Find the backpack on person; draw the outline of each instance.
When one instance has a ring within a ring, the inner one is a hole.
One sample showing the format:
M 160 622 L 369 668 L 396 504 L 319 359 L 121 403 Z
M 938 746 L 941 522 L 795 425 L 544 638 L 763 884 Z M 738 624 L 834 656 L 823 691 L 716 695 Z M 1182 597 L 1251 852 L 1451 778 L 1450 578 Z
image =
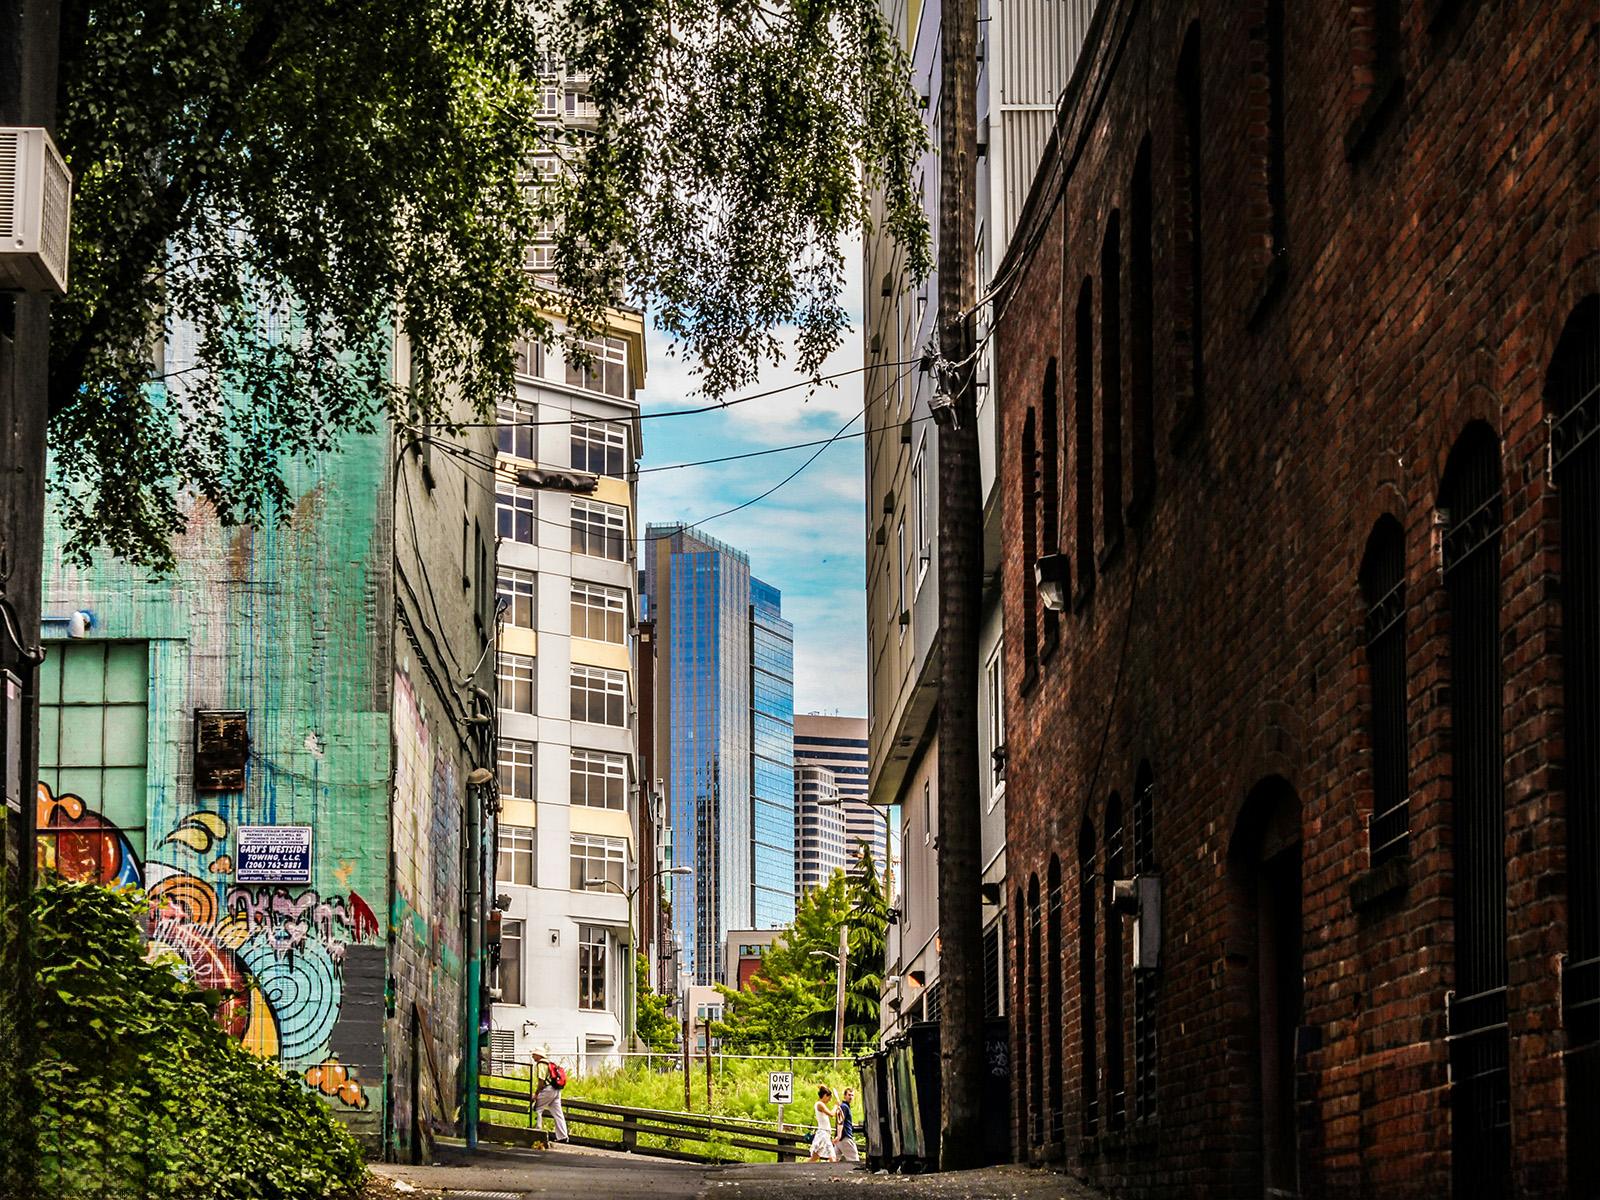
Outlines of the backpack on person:
M 558 1090 L 564 1089 L 568 1080 L 568 1075 L 564 1067 L 552 1062 L 547 1062 L 547 1083 L 552 1087 Z

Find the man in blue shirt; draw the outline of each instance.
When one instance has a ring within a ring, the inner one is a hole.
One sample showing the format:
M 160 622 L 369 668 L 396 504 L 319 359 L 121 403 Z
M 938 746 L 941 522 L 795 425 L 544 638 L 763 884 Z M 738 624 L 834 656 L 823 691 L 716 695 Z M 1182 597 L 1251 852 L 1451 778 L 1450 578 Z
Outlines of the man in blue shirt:
M 852 1108 L 854 1089 L 847 1086 L 843 1091 L 837 1117 L 838 1129 L 835 1141 L 835 1150 L 839 1161 L 859 1162 L 858 1149 L 854 1139 L 854 1128 Z

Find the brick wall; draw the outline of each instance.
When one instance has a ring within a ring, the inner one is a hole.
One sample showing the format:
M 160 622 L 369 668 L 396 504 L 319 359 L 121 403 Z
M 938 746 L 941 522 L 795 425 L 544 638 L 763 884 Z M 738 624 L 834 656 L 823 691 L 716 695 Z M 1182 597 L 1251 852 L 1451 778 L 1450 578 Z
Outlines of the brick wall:
M 1559 496 L 1546 482 L 1545 371 L 1570 312 L 1599 285 L 1594 9 L 1575 3 L 1398 3 L 1396 27 L 1381 28 L 1383 5 L 1105 2 L 1101 6 L 1015 242 L 999 326 L 1005 627 L 1022 632 L 1034 554 L 1061 551 L 1073 562 L 1072 594 L 1054 650 L 1007 638 L 1009 907 L 1026 902 L 1033 876 L 1046 903 L 1052 855 L 1062 869 L 1061 1042 L 1039 1046 L 1013 937 L 1007 951 L 1015 1051 L 1014 1135 L 1020 1156 L 1059 1157 L 1118 1195 L 1261 1194 L 1264 1172 L 1286 1172 L 1304 1196 L 1439 1196 L 1452 1191 L 1452 1114 L 1445 1004 L 1456 978 L 1451 629 L 1435 515 L 1448 456 L 1471 422 L 1484 422 L 1499 442 L 1503 522 L 1499 565 L 1511 1190 L 1526 1197 L 1562 1194 L 1568 1154 L 1559 958 L 1566 951 Z M 1154 859 L 1164 886 L 1154 1115 L 1138 1119 L 1131 931 L 1123 933 L 1121 1028 L 1107 1031 L 1104 814 L 1115 792 L 1126 815 L 1142 759 L 1154 776 Z M 1376 870 L 1368 863 L 1372 741 L 1360 566 L 1370 531 L 1385 512 L 1404 529 L 1408 854 Z M 1039 421 L 1050 359 L 1059 378 L 1059 459 L 1032 465 L 1060 481 L 1058 525 L 1024 545 L 1021 432 L 1030 407 Z M 1095 1130 L 1086 1133 L 1080 986 L 1078 841 L 1086 822 L 1096 837 Z M 1132 185 L 1148 137 L 1152 287 L 1148 441 L 1143 434 Z M 1271 962 L 1291 960 L 1297 928 L 1304 1004 L 1286 1043 L 1283 1080 L 1299 1103 L 1273 1104 L 1258 1043 L 1291 984 L 1272 981 Z M 1121 446 L 1104 439 L 1104 242 L 1115 212 L 1119 266 Z M 1060 1071 L 1065 1111 L 1031 1119 L 1030 1077 Z M 1129 1091 L 1123 1129 L 1107 1086 L 1108 1034 L 1121 1040 Z M 1106 455 L 1119 457 L 1126 522 L 1106 518 Z M 1080 390 L 1079 305 L 1087 302 L 1092 360 Z

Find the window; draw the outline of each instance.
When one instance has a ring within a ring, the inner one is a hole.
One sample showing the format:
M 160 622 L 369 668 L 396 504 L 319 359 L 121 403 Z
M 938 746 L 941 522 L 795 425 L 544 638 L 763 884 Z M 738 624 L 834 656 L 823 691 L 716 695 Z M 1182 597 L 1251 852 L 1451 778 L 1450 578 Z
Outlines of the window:
M 995 922 L 984 931 L 983 942 L 984 1017 L 988 1020 L 1004 1016 L 1003 995 L 1003 972 L 1000 922 Z
M 1369 863 L 1375 867 L 1405 852 L 1408 836 L 1407 758 L 1408 754 L 1404 562 L 1404 534 L 1397 519 L 1386 515 L 1380 519 L 1369 537 L 1358 579 L 1366 608 L 1366 648 L 1370 694 L 1368 715 L 1372 750 L 1371 761 L 1373 804 L 1369 825 Z
M 572 584 L 571 597 L 571 636 L 619 644 L 625 642 L 626 594 L 624 589 L 574 580 Z
M 627 472 L 627 432 L 623 421 L 574 421 L 571 430 L 571 464 L 574 468 L 600 475 L 623 477 Z
M 535 544 L 535 494 L 533 489 L 499 482 L 496 487 L 497 538 L 525 544 Z
M 1052 855 L 1048 871 L 1045 921 L 1046 931 L 1046 959 L 1049 965 L 1046 1002 L 1048 1043 L 1056 1060 L 1056 1068 L 1050 1072 L 1048 1109 L 1051 1119 L 1051 1142 L 1059 1143 L 1064 1135 L 1064 1054 L 1060 1051 L 1063 1044 L 1062 910 L 1061 868 L 1058 856 Z
M 1032 1130 L 1034 1144 L 1042 1144 L 1045 1140 L 1044 1069 L 1048 1063 L 1059 1067 L 1061 1056 L 1057 1050 L 1046 1055 L 1043 1019 L 1043 1004 L 1040 894 L 1038 876 L 1030 876 L 1027 914 L 1028 936 L 1027 1002 L 1029 1024 L 1029 1058 L 1038 1067 L 1030 1075 Z
M 575 350 L 569 350 L 566 368 L 566 384 L 617 398 L 624 398 L 628 395 L 627 380 L 626 345 L 621 338 L 606 337 L 579 342 Z M 579 357 L 588 359 L 586 363 L 580 363 Z
M 1105 968 L 1106 1078 L 1108 1098 L 1107 1126 L 1113 1130 L 1123 1128 L 1126 1118 L 1126 1092 L 1124 1066 L 1124 1050 L 1122 918 L 1112 907 L 1114 881 L 1123 877 L 1123 823 L 1120 797 L 1113 792 L 1108 801 L 1106 812 L 1105 900 L 1106 920 L 1104 940 Z
M 1058 553 L 1061 540 L 1060 501 L 1059 492 L 1062 469 L 1060 413 L 1056 359 L 1052 357 L 1047 362 L 1042 390 L 1040 416 L 1040 453 L 1037 465 L 1040 506 L 1037 553 L 1042 556 Z M 1059 638 L 1059 614 L 1048 608 L 1043 611 L 1041 658 L 1048 658 L 1053 652 Z
M 535 748 L 533 742 L 520 739 L 501 737 L 498 742 L 497 764 L 498 768 L 498 786 L 500 797 L 508 800 L 531 801 L 535 800 Z
M 146 850 L 149 670 L 149 649 L 144 642 L 73 641 L 51 643 L 37 673 L 40 706 L 39 783 L 46 791 L 38 822 L 40 860 L 68 878 L 111 884 L 140 884 L 139 865 Z
M 1130 240 L 1129 247 L 1131 366 L 1132 469 L 1130 513 L 1143 515 L 1154 489 L 1155 440 L 1153 403 L 1154 381 L 1154 350 L 1153 327 L 1154 301 L 1153 240 L 1150 138 L 1148 134 L 1141 143 L 1130 188 Z
M 1266 195 L 1269 216 L 1268 243 L 1270 251 L 1269 270 L 1281 262 L 1286 251 L 1285 174 L 1285 103 L 1284 98 L 1285 0 L 1265 0 L 1265 36 L 1267 96 Z M 1379 8 L 1385 7 L 1383 0 L 1379 0 Z
M 497 597 L 504 602 L 505 619 L 514 627 L 529 629 L 536 629 L 535 584 L 536 577 L 534 572 L 503 566 L 497 570 Z
M 1014 936 L 1014 961 L 1016 992 L 1014 1027 L 1018 1029 L 1019 1057 L 1016 1067 L 1019 1084 L 1019 1097 L 1026 1109 L 1017 1116 L 1023 1137 L 1031 1143 L 1040 1142 L 1037 1129 L 1038 1105 L 1033 1100 L 1034 1092 L 1033 1079 L 1039 1076 L 1040 1043 L 1028 1035 L 1033 1029 L 1033 1013 L 1036 1009 L 1037 997 L 1030 989 L 1028 952 L 1029 914 L 1023 890 L 1019 886 L 1015 893 L 1011 919 Z
M 1458 1194 L 1509 1192 L 1509 1102 L 1507 1012 L 1506 891 L 1502 667 L 1500 646 L 1501 506 L 1500 450 L 1497 438 L 1487 425 L 1475 422 L 1460 436 L 1448 460 L 1441 492 L 1445 586 L 1449 619 L 1455 932 L 1456 950 L 1455 990 L 1446 1008 L 1453 1086 L 1454 1167 Z
M 1174 262 L 1179 315 L 1175 336 L 1180 364 L 1177 412 L 1172 437 L 1179 444 L 1193 429 L 1203 397 L 1203 266 L 1201 192 L 1202 89 L 1199 28 L 1191 25 L 1180 55 L 1175 90 L 1177 109 L 1174 148 L 1175 251 Z
M 627 510 L 619 506 L 601 502 L 575 499 L 571 503 L 571 552 L 618 561 L 625 561 L 627 557 Z
M 1092 281 L 1085 279 L 1080 289 L 1075 318 L 1075 430 L 1074 449 L 1075 475 L 1077 600 L 1086 599 L 1092 590 L 1094 575 L 1094 505 L 1093 482 L 1095 448 L 1093 406 L 1093 364 L 1094 342 Z
M 535 691 L 536 681 L 535 660 L 532 656 L 501 652 L 497 658 L 498 707 L 518 713 L 531 714 L 535 711 Z
M 1362 0 L 1349 6 L 1355 111 L 1345 138 L 1346 157 L 1353 161 L 1362 154 L 1400 90 L 1402 37 L 1401 32 L 1401 0 Z
M 1157 1111 L 1157 975 L 1153 970 L 1136 970 L 1134 977 L 1134 1042 L 1135 1120 L 1142 1121 L 1153 1120 Z M 1149 762 L 1141 762 L 1137 773 L 1133 809 L 1133 869 L 1137 876 L 1157 871 L 1154 837 L 1154 784 Z
M 519 378 L 533 380 L 543 376 L 544 343 L 532 338 L 524 337 L 516 340 L 513 344 L 514 374 Z M 534 458 L 534 454 L 530 453 L 520 456 Z M 531 405 L 527 407 L 531 417 L 533 410 Z
M 924 845 L 932 845 L 934 840 L 933 823 L 933 809 L 931 799 L 931 783 L 925 779 L 922 794 L 922 812 L 924 828 Z
M 1101 474 L 1102 534 L 1106 552 L 1110 553 L 1121 541 L 1123 528 L 1122 443 L 1122 369 L 1120 216 L 1114 210 L 1109 217 L 1101 255 Z
M 1005 778 L 1004 769 L 1005 734 L 1003 676 L 1003 645 L 997 645 L 985 668 L 985 686 L 987 709 L 987 749 L 989 756 L 988 769 L 990 784 L 989 806 L 992 808 L 1003 787 Z
M 611 890 L 610 885 L 623 889 L 626 860 L 627 843 L 621 839 L 593 835 L 573 834 L 571 838 L 570 857 L 570 886 L 572 891 Z
M 579 806 L 617 810 L 625 810 L 628 772 L 626 756 L 602 751 L 574 748 L 571 752 L 570 765 L 570 803 Z
M 1099 1112 L 1096 1013 L 1097 972 L 1096 967 L 1095 839 L 1093 825 L 1086 820 L 1081 827 L 1078 841 L 1079 917 L 1078 925 L 1080 1061 L 1080 1090 L 1083 1134 L 1092 1137 L 1097 1133 Z
M 535 881 L 535 830 L 530 827 L 501 824 L 498 829 L 498 857 L 495 882 L 532 886 Z
M 501 924 L 499 958 L 496 968 L 496 983 L 502 992 L 499 1003 L 509 1005 L 522 1005 L 524 1001 L 522 962 L 523 964 L 524 922 L 520 920 L 503 920 Z
M 907 612 L 906 595 L 906 577 L 907 571 L 905 522 L 903 516 L 897 521 L 896 536 L 896 615 L 902 615 Z M 903 640 L 906 625 L 902 621 L 899 625 L 900 636 Z
M 496 442 L 498 451 L 502 454 L 530 461 L 537 459 L 536 440 L 537 428 L 535 424 L 537 409 L 533 404 L 513 399 L 506 399 L 497 404 Z
M 1022 583 L 1023 649 L 1025 664 L 1022 686 L 1025 691 L 1036 676 L 1038 655 L 1037 626 L 1038 597 L 1035 564 L 1039 556 L 1037 522 L 1037 474 L 1036 421 L 1034 408 L 1030 405 L 1026 410 L 1020 442 L 1019 471 L 1021 490 L 1021 527 L 1024 556 L 1021 566 Z
M 931 559 L 929 536 L 929 502 L 924 440 L 918 446 L 912 469 L 912 488 L 913 548 L 917 558 L 916 579 L 919 588 L 928 571 Z
M 575 721 L 621 727 L 626 725 L 626 676 L 624 672 L 602 668 L 575 665 L 571 668 L 570 683 L 570 718 Z
M 578 1008 L 588 1010 L 608 1010 L 610 997 L 609 980 L 609 932 L 602 926 L 580 924 L 579 929 L 579 989 Z

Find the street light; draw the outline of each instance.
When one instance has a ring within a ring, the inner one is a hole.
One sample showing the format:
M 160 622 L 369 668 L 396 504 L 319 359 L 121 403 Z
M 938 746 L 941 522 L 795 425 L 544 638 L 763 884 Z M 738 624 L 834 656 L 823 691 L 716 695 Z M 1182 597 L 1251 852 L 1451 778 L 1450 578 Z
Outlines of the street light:
M 810 956 L 835 960 L 836 965 L 836 991 L 834 1045 L 834 1055 L 836 1059 L 844 1057 L 845 986 L 848 956 L 847 926 L 841 925 L 839 931 L 838 955 L 826 951 L 816 950 L 810 952 Z
M 675 866 L 656 870 L 629 889 L 623 889 L 621 885 L 610 879 L 583 879 L 583 889 L 612 887 L 624 897 L 627 910 L 629 962 L 624 984 L 628 993 L 627 1036 L 631 1038 L 634 1034 L 636 1015 L 633 1010 L 636 1004 L 633 983 L 634 965 L 631 960 L 636 944 L 632 905 L 636 894 L 647 884 L 660 876 L 685 876 L 694 874 L 691 867 Z
M 867 801 L 859 801 L 860 806 L 871 812 L 875 817 L 883 822 L 885 827 L 885 843 L 884 847 L 885 859 L 884 869 L 886 879 L 890 868 L 890 859 L 893 839 L 891 823 L 886 812 L 879 806 Z M 846 797 L 838 795 L 831 799 L 818 798 L 815 802 L 819 807 L 837 808 L 843 810 L 848 802 Z

